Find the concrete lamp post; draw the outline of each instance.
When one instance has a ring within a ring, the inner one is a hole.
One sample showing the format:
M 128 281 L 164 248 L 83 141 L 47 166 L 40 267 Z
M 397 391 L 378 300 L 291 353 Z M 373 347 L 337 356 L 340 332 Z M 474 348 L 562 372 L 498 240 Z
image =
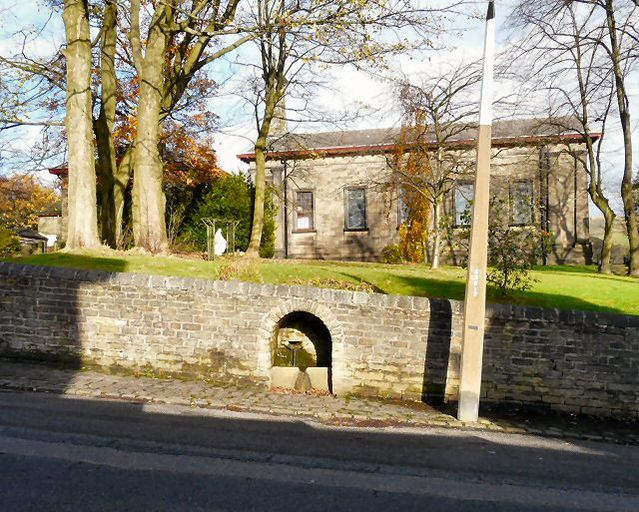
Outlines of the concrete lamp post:
M 495 14 L 494 1 L 489 1 L 486 21 L 478 140 L 477 145 L 477 158 L 472 215 L 471 237 L 464 310 L 464 319 L 458 413 L 459 421 L 477 422 L 478 416 L 482 368 L 485 314 L 489 200 L 490 166 L 491 155 L 493 86 L 495 43 Z

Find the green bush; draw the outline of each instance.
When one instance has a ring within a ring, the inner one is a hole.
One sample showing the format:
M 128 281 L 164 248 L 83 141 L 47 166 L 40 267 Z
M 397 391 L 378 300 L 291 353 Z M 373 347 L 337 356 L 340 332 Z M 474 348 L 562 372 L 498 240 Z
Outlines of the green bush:
M 534 225 L 520 226 L 509 225 L 509 215 L 502 214 L 509 211 L 509 203 L 500 197 L 493 197 L 490 201 L 490 207 L 488 233 L 488 267 L 486 280 L 495 287 L 499 295 L 507 296 L 516 291 L 522 292 L 527 290 L 534 284 L 535 280 L 529 272 L 543 260 L 544 255 L 548 254 L 553 238 L 552 233 L 545 232 Z M 469 208 L 462 217 L 465 228 L 459 232 L 460 246 L 463 250 L 460 264 L 466 268 L 468 263 L 471 229 L 470 231 L 471 217 Z
M 390 264 L 395 264 L 404 262 L 404 258 L 402 248 L 397 244 L 388 245 L 382 249 L 380 257 L 380 262 Z
M 206 251 L 206 227 L 201 219 L 210 218 L 218 219 L 218 227 L 222 228 L 223 235 L 227 238 L 226 223 L 221 220 L 234 220 L 239 221 L 235 234 L 235 245 L 237 251 L 243 251 L 247 249 L 250 237 L 254 194 L 254 188 L 247 175 L 228 175 L 212 183 L 208 192 L 202 196 L 191 214 L 185 219 L 179 241 L 180 245 L 184 247 L 192 247 L 199 251 Z M 265 203 L 264 225 L 259 256 L 266 258 L 272 257 L 274 253 L 275 227 L 275 215 L 276 211 L 272 191 L 268 191 Z
M 18 237 L 10 231 L 4 227 L 0 227 L 0 257 L 4 258 L 13 256 L 21 251 L 22 247 Z

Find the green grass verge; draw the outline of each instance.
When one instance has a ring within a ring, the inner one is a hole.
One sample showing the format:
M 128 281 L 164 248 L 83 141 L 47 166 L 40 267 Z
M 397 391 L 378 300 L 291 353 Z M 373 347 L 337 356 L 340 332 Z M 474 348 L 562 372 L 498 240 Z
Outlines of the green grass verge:
M 433 270 L 423 265 L 393 265 L 373 263 L 320 261 L 263 260 L 258 263 L 244 263 L 224 258 L 212 262 L 174 256 L 154 256 L 133 252 L 120 252 L 104 250 L 78 253 L 59 252 L 4 260 L 28 264 L 123 272 L 168 275 L 188 277 L 240 279 L 275 284 L 312 284 L 329 287 L 366 290 L 389 294 L 450 298 L 463 300 L 466 274 L 462 268 L 449 267 Z M 589 310 L 639 315 L 639 279 L 616 275 L 606 276 L 597 274 L 594 267 L 549 266 L 536 269 L 532 273 L 537 282 L 527 292 L 518 292 L 507 298 L 500 297 L 495 290 L 489 287 L 488 297 L 491 302 L 507 302 L 551 308 Z

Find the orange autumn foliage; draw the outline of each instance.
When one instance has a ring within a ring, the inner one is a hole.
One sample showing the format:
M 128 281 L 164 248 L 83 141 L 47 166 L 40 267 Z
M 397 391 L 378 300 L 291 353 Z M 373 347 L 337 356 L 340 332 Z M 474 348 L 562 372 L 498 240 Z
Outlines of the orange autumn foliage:
M 431 171 L 428 160 L 413 139 L 415 128 L 402 127 L 399 140 L 395 148 L 394 165 L 402 196 L 402 200 L 406 211 L 407 217 L 400 227 L 400 247 L 404 258 L 411 262 L 424 262 L 426 258 L 431 209 L 431 203 L 423 186 L 427 181 Z
M 8 177 L 0 177 L 0 227 L 11 229 L 37 229 L 38 223 L 38 216 L 44 212 L 48 213 L 59 208 L 60 197 L 54 189 L 40 184 L 34 176 L 29 174 L 16 174 Z
M 207 109 L 204 101 L 194 100 L 189 105 L 187 112 L 181 112 L 180 122 L 170 119 L 164 123 L 160 141 L 160 151 L 164 164 L 163 184 L 169 187 L 179 186 L 192 187 L 213 181 L 225 173 L 218 168 L 216 154 L 213 147 L 211 138 L 200 134 L 210 132 L 217 117 Z M 117 153 L 121 155 L 135 140 L 137 132 L 137 116 L 134 109 L 117 120 L 114 129 L 114 136 Z M 186 96 L 192 96 L 196 98 L 206 98 L 215 87 L 215 83 L 204 76 L 195 78 L 190 84 Z M 130 104 L 137 104 L 139 92 L 139 81 L 137 76 L 121 84 L 119 91 L 119 101 L 124 101 Z
M 217 157 L 215 152 L 212 148 L 212 141 L 206 138 L 202 139 L 191 136 L 183 125 L 171 127 L 170 131 L 164 133 L 163 140 L 165 157 L 164 176 L 164 182 L 166 186 L 184 186 L 191 187 L 214 181 L 226 173 L 217 167 Z
M 163 183 L 167 186 L 183 186 L 190 187 L 214 181 L 225 172 L 218 168 L 216 154 L 212 147 L 212 141 L 208 138 L 199 137 L 190 131 L 184 124 L 167 122 L 161 136 L 161 152 L 164 163 Z M 114 130 L 115 141 L 118 148 L 125 148 L 132 144 L 136 136 L 136 116 L 128 116 L 117 124 Z M 201 126 L 203 120 L 196 118 L 202 114 L 198 114 L 192 117 L 191 127 Z

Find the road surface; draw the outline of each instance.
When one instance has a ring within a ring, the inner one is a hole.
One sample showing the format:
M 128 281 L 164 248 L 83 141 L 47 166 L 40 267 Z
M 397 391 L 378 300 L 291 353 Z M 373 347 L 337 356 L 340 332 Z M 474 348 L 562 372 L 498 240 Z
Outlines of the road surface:
M 0 392 L 0 511 L 143 510 L 233 511 L 256 510 L 297 511 L 560 511 L 639 511 L 639 447 L 592 442 L 552 440 L 528 436 L 432 429 L 355 429 L 328 427 L 300 420 L 182 407 L 69 398 L 33 393 Z

